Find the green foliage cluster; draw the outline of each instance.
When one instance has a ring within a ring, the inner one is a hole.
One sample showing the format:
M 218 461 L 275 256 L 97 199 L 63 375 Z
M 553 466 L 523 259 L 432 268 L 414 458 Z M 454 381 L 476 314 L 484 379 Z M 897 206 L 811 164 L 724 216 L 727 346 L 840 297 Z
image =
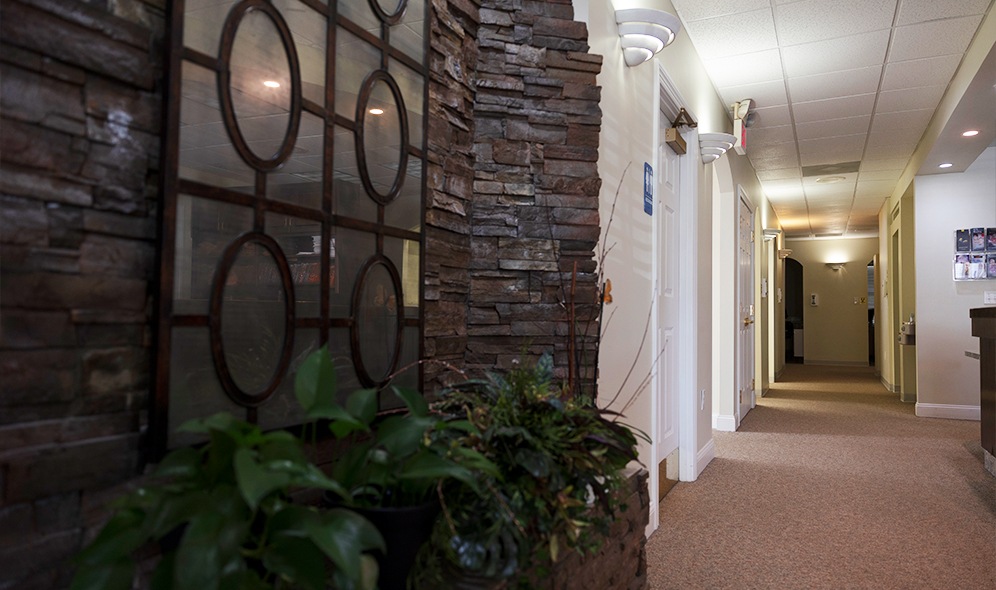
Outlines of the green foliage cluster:
M 436 406 L 439 411 L 462 417 L 474 426 L 463 442 L 493 463 L 498 472 L 477 472 L 478 486 L 482 492 L 454 485 L 447 488 L 445 509 L 449 538 L 448 557 L 462 569 L 488 576 L 509 577 L 533 566 L 542 567 L 556 561 L 566 548 L 584 552 L 596 550 L 617 509 L 614 492 L 625 482 L 624 468 L 637 457 L 636 436 L 611 413 L 569 396 L 554 380 L 552 359 L 546 354 L 533 368 L 519 367 L 504 375 L 492 374 L 485 380 L 465 382 L 444 392 Z
M 150 580 L 150 589 L 191 588 L 206 590 L 285 588 L 324 589 L 328 588 L 370 590 L 376 586 L 377 565 L 365 552 L 384 547 L 382 537 L 370 523 L 352 511 L 342 509 L 323 511 L 291 502 L 290 493 L 293 489 L 312 488 L 345 493 L 341 485 L 326 476 L 307 459 L 301 440 L 284 431 L 264 433 L 257 427 L 224 413 L 186 423 L 180 430 L 206 435 L 209 441 L 199 448 L 181 448 L 168 454 L 145 485 L 118 501 L 114 515 L 90 545 L 77 557 L 79 567 L 72 590 L 131 590 L 137 551 L 157 541 L 162 554 Z
M 329 419 L 329 429 L 338 440 L 348 440 L 348 446 L 332 467 L 332 476 L 342 487 L 331 490 L 345 505 L 361 507 L 394 507 L 418 505 L 429 500 L 440 482 L 451 479 L 476 489 L 478 473 L 495 473 L 494 466 L 475 449 L 462 445 L 463 438 L 476 432 L 471 422 L 433 412 L 419 392 L 391 387 L 390 391 L 402 400 L 408 411 L 380 417 L 377 413 L 379 391 L 372 389 L 357 390 L 349 395 L 344 405 L 320 393 L 335 388 L 334 366 L 328 354 L 313 354 L 303 364 L 295 378 L 299 400 L 311 419 Z

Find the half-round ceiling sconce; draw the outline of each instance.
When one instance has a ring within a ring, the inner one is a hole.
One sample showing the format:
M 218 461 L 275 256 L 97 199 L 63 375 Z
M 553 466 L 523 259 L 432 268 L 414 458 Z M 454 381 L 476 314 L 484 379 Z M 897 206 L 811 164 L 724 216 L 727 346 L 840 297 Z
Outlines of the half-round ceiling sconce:
M 662 10 L 640 8 L 617 10 L 615 13 L 625 61 L 628 66 L 632 67 L 648 61 L 655 54 L 671 43 L 681 28 L 680 20 L 675 16 Z
M 734 145 L 736 138 L 734 135 L 725 133 L 699 133 L 699 144 L 703 163 L 709 163 L 716 160 L 729 150 Z

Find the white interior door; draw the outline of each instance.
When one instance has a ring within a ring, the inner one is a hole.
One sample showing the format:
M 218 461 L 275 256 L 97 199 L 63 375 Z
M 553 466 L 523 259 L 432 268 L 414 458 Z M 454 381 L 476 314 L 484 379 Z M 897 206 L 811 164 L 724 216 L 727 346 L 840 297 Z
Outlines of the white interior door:
M 754 265 L 753 252 L 754 232 L 753 211 L 741 194 L 739 201 L 739 211 L 737 283 L 739 322 L 738 326 L 737 385 L 738 394 L 737 407 L 737 427 L 754 404 L 755 361 L 754 356 Z
M 678 363 L 677 344 L 679 313 L 679 301 L 677 283 L 680 259 L 679 188 L 680 164 L 679 156 L 662 142 L 658 147 L 658 165 L 657 208 L 658 256 L 657 341 L 659 354 L 657 388 L 658 404 L 657 461 L 665 460 L 678 446 L 678 405 L 677 400 L 678 378 Z

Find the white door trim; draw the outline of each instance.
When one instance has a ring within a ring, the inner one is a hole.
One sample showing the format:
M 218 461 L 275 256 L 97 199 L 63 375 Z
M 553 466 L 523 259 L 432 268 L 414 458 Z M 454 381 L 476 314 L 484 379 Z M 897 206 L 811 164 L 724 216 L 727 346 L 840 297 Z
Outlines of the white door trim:
M 747 209 L 751 222 L 750 233 L 755 233 L 755 224 L 756 206 L 742 185 L 737 184 L 737 248 L 736 301 L 737 310 L 735 334 L 737 335 L 735 348 L 736 372 L 734 395 L 734 413 L 738 429 L 744 417 L 743 404 L 738 398 L 739 391 L 743 391 L 749 398 L 746 402 L 751 409 L 756 405 L 755 388 L 747 380 L 745 369 L 749 368 L 754 380 L 757 378 L 756 347 L 757 328 L 755 323 L 749 344 L 745 345 L 745 340 L 741 335 L 744 328 L 741 324 L 744 319 L 744 311 L 741 305 L 744 301 L 742 295 L 745 286 L 742 281 L 743 273 L 739 266 L 740 253 L 739 242 L 741 238 L 740 209 L 741 202 Z M 753 305 L 755 322 L 759 315 L 753 282 L 756 277 L 755 245 L 752 240 L 749 250 L 749 275 L 751 279 L 751 292 L 749 305 Z M 747 347 L 754 349 L 751 358 L 747 359 Z
M 691 236 L 683 234 L 678 258 L 679 322 L 676 336 L 681 345 L 677 351 L 678 384 L 679 464 L 679 480 L 694 481 L 701 471 L 697 442 L 698 434 L 695 396 L 697 352 L 697 339 L 695 327 L 698 305 L 695 290 L 697 283 L 698 264 L 692 264 L 691 250 L 697 229 L 699 159 L 698 134 L 695 129 L 684 127 L 681 133 L 687 144 L 685 155 L 680 158 L 679 219 L 681 228 L 689 228 Z M 653 90 L 655 103 L 653 127 L 654 153 L 659 145 L 662 111 L 673 120 L 680 108 L 688 105 L 666 72 L 662 63 L 658 61 Z M 656 456 L 656 445 L 652 445 L 651 498 L 657 498 L 658 485 L 656 467 L 663 458 Z M 659 410 L 656 396 L 652 396 L 652 432 L 657 433 L 657 418 Z M 657 249 L 658 241 L 655 226 L 653 265 L 655 269 L 660 268 Z M 657 511 L 653 509 L 651 527 L 656 529 L 659 523 Z M 653 349 L 656 355 L 662 343 L 655 341 Z M 655 369 L 654 388 L 659 387 L 658 375 Z M 656 327 L 658 319 L 655 311 L 653 320 Z

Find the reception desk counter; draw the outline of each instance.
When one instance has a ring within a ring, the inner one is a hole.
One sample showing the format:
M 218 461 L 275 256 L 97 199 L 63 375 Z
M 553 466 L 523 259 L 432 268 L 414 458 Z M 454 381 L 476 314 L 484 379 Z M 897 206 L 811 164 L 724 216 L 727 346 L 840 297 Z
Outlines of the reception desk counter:
M 981 411 L 981 443 L 986 452 L 986 468 L 996 476 L 996 307 L 970 309 L 970 315 L 972 322 L 972 335 L 980 338 L 980 379 Z

